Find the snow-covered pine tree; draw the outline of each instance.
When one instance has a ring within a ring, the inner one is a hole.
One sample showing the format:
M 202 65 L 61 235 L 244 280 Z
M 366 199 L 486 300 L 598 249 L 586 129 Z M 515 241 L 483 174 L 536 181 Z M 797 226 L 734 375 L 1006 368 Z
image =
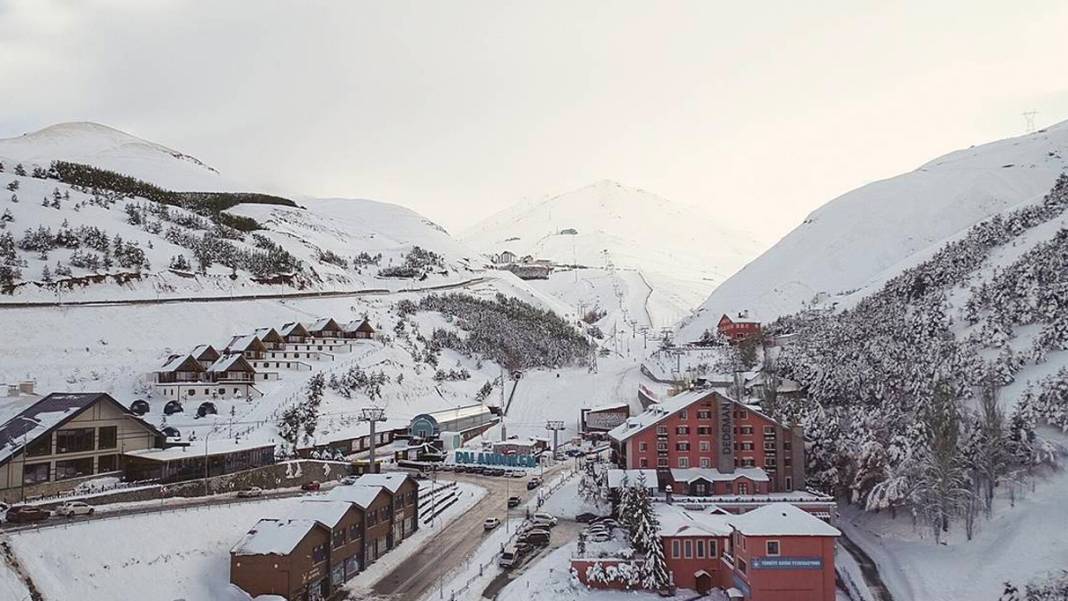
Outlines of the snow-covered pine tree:
M 917 497 L 920 510 L 927 518 L 938 543 L 941 539 L 941 535 L 948 531 L 951 520 L 964 512 L 971 493 L 960 447 L 960 409 L 956 396 L 946 383 L 940 381 L 935 387 L 934 393 L 922 412 L 922 419 L 928 435 L 927 446 L 921 456 L 921 465 L 917 487 Z

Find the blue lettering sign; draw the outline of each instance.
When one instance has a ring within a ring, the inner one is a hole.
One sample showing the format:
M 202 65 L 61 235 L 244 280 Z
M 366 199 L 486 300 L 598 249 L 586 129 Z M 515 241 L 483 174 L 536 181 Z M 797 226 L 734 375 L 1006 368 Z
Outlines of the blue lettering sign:
M 819 570 L 823 568 L 822 558 L 818 557 L 763 557 L 752 559 L 752 565 L 753 569 L 782 569 L 805 570 Z
M 454 457 L 455 464 L 474 464 L 494 466 L 502 465 L 512 467 L 526 467 L 531 468 L 537 466 L 537 461 L 535 457 L 524 455 L 506 455 L 495 453 L 460 451 L 456 451 Z

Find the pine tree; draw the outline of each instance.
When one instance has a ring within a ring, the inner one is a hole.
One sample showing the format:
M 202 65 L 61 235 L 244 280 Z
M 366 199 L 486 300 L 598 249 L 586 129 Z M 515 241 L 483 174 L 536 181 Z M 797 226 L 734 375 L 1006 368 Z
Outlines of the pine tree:
M 18 180 L 12 180 L 7 186 L 8 191 L 14 192 L 18 190 L 20 185 Z
M 26 176 L 26 171 L 22 164 L 18 163 L 15 168 L 14 171 L 15 175 L 22 176 Z
M 51 284 L 53 281 L 52 273 L 47 264 L 43 266 L 41 277 L 41 281 L 46 284 Z
M 921 511 L 927 516 L 937 543 L 943 533 L 948 531 L 951 520 L 963 512 L 971 495 L 959 444 L 961 415 L 957 400 L 946 383 L 938 383 L 933 395 L 923 413 L 924 425 L 928 434 L 928 444 L 923 455 L 917 491 Z

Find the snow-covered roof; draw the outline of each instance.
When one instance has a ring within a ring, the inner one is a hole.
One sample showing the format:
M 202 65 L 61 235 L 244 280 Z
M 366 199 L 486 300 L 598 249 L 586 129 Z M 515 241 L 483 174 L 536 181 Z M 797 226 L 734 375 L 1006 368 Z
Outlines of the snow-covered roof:
M 730 518 L 735 529 L 745 535 L 758 536 L 840 536 L 840 530 L 807 512 L 789 503 L 773 503 Z
M 618 441 L 623 441 L 666 418 L 677 411 L 717 393 L 704 389 L 683 392 L 667 399 L 656 405 L 652 406 L 640 414 L 629 418 L 623 423 L 608 432 L 609 437 Z
M 280 333 L 272 327 L 266 327 L 262 328 L 258 328 L 253 332 L 262 341 L 271 338 L 280 338 Z
M 125 452 L 124 454 L 154 461 L 169 461 L 207 455 L 211 456 L 220 455 L 247 450 L 274 447 L 274 443 L 261 441 L 245 441 L 237 442 L 233 439 L 221 439 L 215 440 L 209 439 L 205 441 L 193 441 L 189 445 L 175 446 L 164 449 L 153 448 Z
M 461 406 L 453 408 L 442 409 L 420 415 L 432 417 L 439 422 L 460 419 L 479 415 L 490 412 L 486 405 L 478 404 L 471 405 Z
M 262 346 L 262 341 L 254 334 L 252 335 L 244 335 L 234 336 L 226 346 L 226 350 L 232 352 L 239 352 L 246 351 L 258 344 Z
M 725 313 L 726 317 L 735 323 L 761 323 L 758 315 L 754 311 L 746 309 Z
M 370 423 L 365 421 L 356 421 L 336 427 L 324 432 L 316 431 L 311 447 L 370 436 Z M 388 419 L 383 422 L 377 422 L 375 427 L 376 433 L 382 433 L 390 431 L 406 431 L 410 424 L 408 420 Z
M 356 331 L 372 333 L 375 331 L 366 318 L 361 320 L 354 320 L 342 326 L 342 330 L 346 332 L 356 332 Z
M 352 507 L 351 503 L 339 500 L 317 499 L 305 499 L 290 513 L 289 518 L 313 519 L 331 528 L 335 527 Z
M 280 334 L 284 336 L 295 335 L 307 335 L 307 329 L 299 322 L 289 322 L 282 325 L 278 330 Z
M 198 360 L 211 360 L 213 361 L 221 355 L 213 346 L 206 344 L 202 344 L 197 346 L 191 351 L 191 355 Z
M 359 477 L 352 486 L 377 487 L 385 488 L 392 493 L 396 493 L 402 484 L 410 478 L 406 473 L 394 472 L 386 472 L 388 473 L 370 474 L 365 474 Z
M 358 506 L 365 509 L 372 503 L 383 490 L 382 486 L 365 486 L 345 485 L 333 488 L 328 494 L 328 499 L 343 501 L 356 504 Z
M 729 473 L 721 472 L 717 469 L 705 468 L 681 468 L 671 469 L 672 480 L 689 483 L 698 479 L 704 479 L 710 482 L 723 481 L 732 481 L 743 477 L 755 482 L 770 481 L 766 471 L 761 468 L 751 467 L 740 467 Z
M 609 488 L 619 488 L 622 484 L 625 475 L 630 488 L 638 485 L 640 481 L 640 476 L 644 475 L 647 488 L 655 488 L 658 484 L 657 473 L 655 469 L 609 469 L 607 472 L 607 479 Z
M 231 553 L 238 555 L 265 555 L 270 554 L 285 555 L 293 551 L 298 544 L 315 528 L 320 527 L 315 519 L 262 519 L 231 549 Z
M 220 358 L 208 368 L 208 372 L 244 371 L 255 371 L 252 367 L 242 355 L 238 354 L 232 354 Z
M 689 511 L 679 506 L 663 503 L 656 503 L 653 505 L 660 527 L 660 535 L 674 537 L 695 536 L 705 537 L 710 536 L 725 537 L 731 534 L 731 520 L 734 516 L 728 516 L 703 512 Z
M 625 408 L 625 409 L 629 409 L 629 403 L 625 402 L 616 403 L 601 405 L 595 407 L 587 408 L 586 411 L 592 412 L 596 412 L 610 410 Z
M 327 318 L 322 318 L 314 322 L 307 328 L 309 332 L 321 331 L 325 329 L 329 326 L 333 326 L 329 329 L 340 329 L 340 327 L 334 319 L 329 317 Z
M 193 355 L 171 355 L 159 371 L 163 372 L 182 371 L 204 371 L 204 369 Z

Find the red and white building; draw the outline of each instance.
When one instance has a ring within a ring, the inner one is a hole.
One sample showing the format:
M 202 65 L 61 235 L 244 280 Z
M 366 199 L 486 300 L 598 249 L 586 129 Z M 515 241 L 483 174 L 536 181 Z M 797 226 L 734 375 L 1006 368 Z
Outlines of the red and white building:
M 803 487 L 805 458 L 802 432 L 799 426 L 788 427 L 761 412 L 759 408 L 741 403 L 711 389 L 689 391 L 673 396 L 635 416 L 608 432 L 615 463 L 622 469 L 656 469 L 660 485 L 684 485 L 688 494 L 692 484 L 724 487 L 730 482 L 731 492 L 706 494 L 748 494 L 790 491 Z M 678 472 L 673 477 L 672 470 L 695 470 L 699 472 Z M 760 468 L 762 475 L 750 468 Z
M 834 564 L 835 542 L 840 532 L 828 523 L 788 503 L 772 503 L 741 515 L 688 510 L 673 504 L 659 503 L 655 506 L 670 582 L 676 586 L 704 594 L 716 588 L 726 591 L 730 598 L 748 601 L 835 601 L 835 575 Z M 627 589 L 624 583 L 596 579 L 594 566 L 606 568 L 633 561 L 624 559 L 575 557 L 570 564 L 579 580 L 592 588 Z
M 754 335 L 760 335 L 761 331 L 761 323 L 747 309 L 733 314 L 723 314 L 717 325 L 718 332 L 733 344 Z

